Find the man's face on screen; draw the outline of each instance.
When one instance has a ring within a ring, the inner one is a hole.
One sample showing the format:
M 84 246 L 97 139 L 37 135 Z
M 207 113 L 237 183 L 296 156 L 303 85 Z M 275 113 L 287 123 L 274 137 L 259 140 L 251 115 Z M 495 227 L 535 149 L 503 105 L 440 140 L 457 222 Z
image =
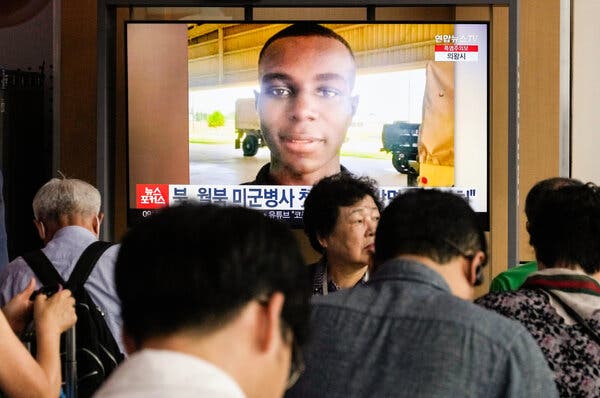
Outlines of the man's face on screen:
M 311 185 L 321 178 L 340 172 L 339 151 L 356 108 L 357 98 L 351 95 L 355 77 L 355 62 L 347 48 L 340 42 L 332 38 L 317 36 L 305 37 L 289 37 L 276 40 L 267 48 L 259 65 L 259 75 L 260 91 L 257 95 L 257 105 L 262 130 L 271 153 L 271 174 L 292 176 L 296 178 L 311 179 Z

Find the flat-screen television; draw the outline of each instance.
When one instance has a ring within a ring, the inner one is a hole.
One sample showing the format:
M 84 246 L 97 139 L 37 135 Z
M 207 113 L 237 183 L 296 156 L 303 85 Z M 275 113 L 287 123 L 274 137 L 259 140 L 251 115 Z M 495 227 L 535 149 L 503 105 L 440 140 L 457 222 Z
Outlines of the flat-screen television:
M 313 183 L 323 176 L 344 170 L 376 180 L 385 204 L 401 191 L 415 187 L 439 187 L 464 195 L 481 218 L 482 227 L 489 229 L 489 26 L 487 22 L 319 22 L 333 36 L 287 36 L 273 41 L 260 53 L 270 37 L 291 26 L 292 22 L 147 21 L 126 23 L 128 221 L 130 225 L 161 207 L 189 201 L 248 206 L 298 227 L 302 222 L 302 204 Z M 297 31 L 315 28 L 313 23 L 303 22 L 296 26 Z

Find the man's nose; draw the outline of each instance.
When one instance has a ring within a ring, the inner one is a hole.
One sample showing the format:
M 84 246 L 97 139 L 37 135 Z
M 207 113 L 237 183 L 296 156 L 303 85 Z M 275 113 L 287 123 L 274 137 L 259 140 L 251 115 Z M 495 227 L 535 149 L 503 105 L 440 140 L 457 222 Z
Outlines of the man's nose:
M 317 105 L 315 99 L 308 93 L 298 93 L 293 99 L 290 104 L 290 119 L 299 121 L 312 120 L 316 119 L 317 115 Z

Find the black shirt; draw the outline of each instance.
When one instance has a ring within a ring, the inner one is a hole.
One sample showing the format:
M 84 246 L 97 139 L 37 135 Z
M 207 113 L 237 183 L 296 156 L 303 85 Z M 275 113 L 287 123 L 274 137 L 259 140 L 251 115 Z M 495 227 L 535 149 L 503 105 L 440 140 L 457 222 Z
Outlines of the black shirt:
M 270 162 L 261 167 L 256 176 L 255 180 L 241 184 L 242 185 L 281 185 L 274 179 L 270 173 Z M 340 164 L 341 173 L 349 173 L 348 169 L 341 165 Z

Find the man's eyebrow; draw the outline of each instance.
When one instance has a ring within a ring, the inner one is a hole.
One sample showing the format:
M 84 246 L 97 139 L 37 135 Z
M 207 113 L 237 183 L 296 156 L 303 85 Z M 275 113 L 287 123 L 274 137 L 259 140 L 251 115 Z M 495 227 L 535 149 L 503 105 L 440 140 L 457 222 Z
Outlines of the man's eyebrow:
M 316 80 L 319 81 L 341 80 L 346 82 L 347 80 L 344 76 L 338 73 L 324 73 L 320 74 L 316 74 Z
M 272 73 L 268 73 L 264 74 L 261 78 L 261 83 L 268 82 L 273 80 L 277 80 L 288 81 L 292 80 L 290 76 L 284 73 L 278 72 L 274 72 Z
M 272 72 L 264 74 L 261 78 L 261 83 L 268 82 L 274 80 L 287 81 L 291 81 L 293 80 L 291 76 L 285 73 L 279 72 Z M 315 81 L 327 81 L 338 80 L 342 81 L 347 82 L 347 79 L 341 74 L 331 72 L 333 73 L 323 73 L 315 75 Z

